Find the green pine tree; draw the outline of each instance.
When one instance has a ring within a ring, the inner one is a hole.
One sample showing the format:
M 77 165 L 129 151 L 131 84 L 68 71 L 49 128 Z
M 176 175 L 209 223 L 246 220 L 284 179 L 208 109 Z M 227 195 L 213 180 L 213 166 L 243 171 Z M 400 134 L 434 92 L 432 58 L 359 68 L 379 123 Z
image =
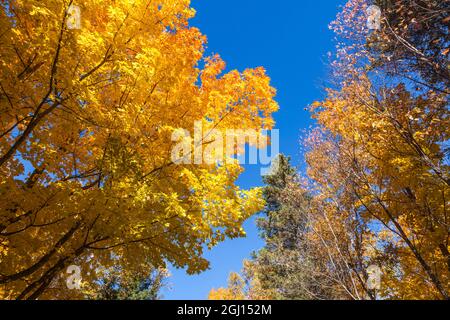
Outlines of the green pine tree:
M 166 285 L 166 280 L 168 276 L 168 272 L 164 269 L 149 267 L 139 271 L 127 271 L 118 266 L 115 266 L 104 271 L 101 277 L 96 282 L 91 289 L 88 295 L 88 299 L 103 300 L 158 300 L 162 298 L 161 291 Z
M 297 171 L 290 163 L 290 158 L 279 154 L 271 173 L 262 179 L 266 185 L 263 192 L 266 203 L 263 217 L 258 220 L 258 226 L 261 236 L 265 242 L 265 246 L 254 255 L 255 266 L 258 270 L 257 274 L 263 289 L 269 290 L 275 294 L 278 299 L 327 299 L 332 297 L 325 274 L 316 262 L 306 237 L 308 230 L 308 221 L 310 214 L 310 202 L 311 198 L 306 190 L 300 184 Z

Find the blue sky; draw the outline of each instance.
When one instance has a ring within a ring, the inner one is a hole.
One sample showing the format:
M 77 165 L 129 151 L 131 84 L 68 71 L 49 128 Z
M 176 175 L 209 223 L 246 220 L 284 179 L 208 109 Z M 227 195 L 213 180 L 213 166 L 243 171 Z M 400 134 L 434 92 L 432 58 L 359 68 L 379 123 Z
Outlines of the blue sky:
M 276 99 L 280 106 L 280 110 L 275 116 L 276 128 L 280 130 L 280 152 L 292 156 L 293 164 L 301 167 L 303 158 L 299 145 L 300 133 L 312 124 L 309 113 L 304 110 L 306 106 L 324 95 L 323 89 L 327 86 L 328 63 L 327 52 L 334 50 L 333 34 L 328 28 L 329 23 L 335 18 L 340 6 L 344 4 L 345 0 L 287 0 L 283 1 L 263 0 L 192 0 L 192 5 L 197 11 L 197 16 L 191 21 L 191 25 L 199 28 L 208 38 L 208 54 L 217 53 L 226 61 L 228 70 L 237 69 L 241 71 L 247 68 L 261 66 L 265 67 L 278 93 Z M 169 281 L 171 288 L 164 291 L 164 298 L 169 299 L 206 299 L 211 288 L 217 288 L 226 285 L 228 274 L 232 271 L 240 271 L 243 259 L 248 258 L 252 252 L 263 246 L 263 242 L 259 239 L 255 224 L 255 219 L 251 219 L 245 223 L 247 238 L 228 240 L 205 254 L 206 258 L 211 262 L 211 269 L 197 276 L 188 276 L 184 270 L 171 269 L 172 276 Z M 248 188 L 262 185 L 259 166 L 246 166 L 246 170 L 237 183 L 243 188 Z

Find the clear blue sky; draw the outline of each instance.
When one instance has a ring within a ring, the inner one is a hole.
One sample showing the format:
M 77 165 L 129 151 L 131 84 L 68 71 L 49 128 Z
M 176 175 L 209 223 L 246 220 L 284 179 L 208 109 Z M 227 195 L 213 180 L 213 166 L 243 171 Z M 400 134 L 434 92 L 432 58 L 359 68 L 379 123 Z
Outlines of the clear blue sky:
M 226 61 L 228 70 L 237 69 L 241 71 L 250 67 L 264 66 L 272 80 L 272 84 L 277 90 L 277 100 L 281 109 L 275 116 L 276 126 L 280 131 L 280 152 L 291 156 L 294 164 L 301 167 L 303 158 L 299 145 L 299 138 L 302 130 L 307 129 L 312 123 L 309 113 L 303 109 L 313 101 L 323 97 L 323 89 L 327 84 L 327 52 L 334 50 L 333 33 L 328 29 L 328 25 L 335 17 L 344 0 L 287 0 L 283 1 L 263 0 L 193 0 L 192 6 L 197 10 L 197 17 L 191 21 L 191 25 L 199 28 L 208 38 L 208 54 L 217 53 Z M 232 271 L 240 271 L 243 259 L 248 258 L 252 251 L 259 249 L 263 244 L 258 237 L 254 219 L 250 219 L 245 225 L 247 238 L 228 240 L 204 255 L 211 263 L 211 269 L 197 276 L 189 276 L 182 270 L 171 269 L 172 276 L 169 281 L 172 288 L 164 291 L 164 298 L 169 299 L 206 299 L 211 288 L 217 288 L 226 285 L 228 274 Z M 259 166 L 246 166 L 246 171 L 238 180 L 240 187 L 247 188 L 262 185 Z

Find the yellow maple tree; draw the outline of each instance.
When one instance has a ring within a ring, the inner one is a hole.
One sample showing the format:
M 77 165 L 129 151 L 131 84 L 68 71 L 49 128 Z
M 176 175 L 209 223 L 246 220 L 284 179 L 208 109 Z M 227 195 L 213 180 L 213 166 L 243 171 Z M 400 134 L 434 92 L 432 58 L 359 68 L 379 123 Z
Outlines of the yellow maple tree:
M 234 71 L 224 74 L 225 64 L 218 55 L 204 59 L 205 37 L 198 29 L 189 26 L 188 21 L 195 13 L 188 0 L 65 0 L 11 0 L 0 3 L 0 289 L 3 298 L 33 299 L 39 297 L 55 298 L 64 290 L 65 268 L 72 263 L 81 267 L 83 282 L 95 278 L 95 269 L 120 264 L 128 270 L 138 269 L 147 258 L 157 267 L 168 261 L 178 267 L 187 266 L 190 273 L 200 272 L 209 266 L 202 256 L 205 245 L 210 247 L 227 238 L 245 235 L 241 223 L 263 206 L 259 189 L 242 190 L 234 183 L 243 168 L 234 160 L 221 164 L 174 164 L 171 157 L 172 135 L 179 127 L 192 132 L 195 122 L 200 120 L 206 129 L 270 129 L 273 125 L 271 114 L 279 108 L 274 100 L 275 93 L 263 68 Z

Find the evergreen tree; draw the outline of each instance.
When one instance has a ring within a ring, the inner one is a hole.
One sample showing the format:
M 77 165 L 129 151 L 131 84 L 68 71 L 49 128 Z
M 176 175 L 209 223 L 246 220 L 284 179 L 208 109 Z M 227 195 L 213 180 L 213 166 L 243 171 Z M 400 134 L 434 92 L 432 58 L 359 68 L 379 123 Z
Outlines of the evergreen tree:
M 88 291 L 87 298 L 98 300 L 158 300 L 162 298 L 161 293 L 161 289 L 166 286 L 166 280 L 168 276 L 168 272 L 164 269 L 150 267 L 137 272 L 128 271 L 116 266 L 104 271 L 103 274 Z
M 290 158 L 279 154 L 271 173 L 263 178 L 265 185 L 263 193 L 266 203 L 263 217 L 258 220 L 258 225 L 262 237 L 265 241 L 265 247 L 254 255 L 254 267 L 258 269 L 257 275 L 263 288 L 271 292 L 279 299 L 298 299 L 331 298 L 331 293 L 326 289 L 330 286 L 325 284 L 324 278 L 319 285 L 321 276 L 314 261 L 308 239 L 308 222 L 310 215 L 311 197 L 301 186 L 296 170 L 290 163 Z

